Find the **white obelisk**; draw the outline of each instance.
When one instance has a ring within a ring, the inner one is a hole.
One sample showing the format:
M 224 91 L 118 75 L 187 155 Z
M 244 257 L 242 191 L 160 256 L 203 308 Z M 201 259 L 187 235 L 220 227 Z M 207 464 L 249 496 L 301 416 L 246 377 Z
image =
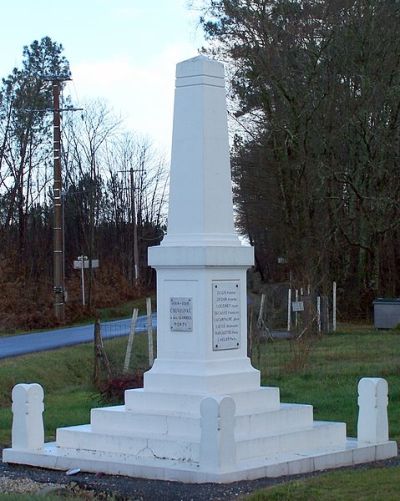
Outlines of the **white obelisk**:
M 149 248 L 149 264 L 157 269 L 158 342 L 157 359 L 153 367 L 145 376 L 145 390 L 186 391 L 206 394 L 225 393 L 255 390 L 259 388 L 259 372 L 252 367 L 247 356 L 247 328 L 246 269 L 253 264 L 253 248 L 241 244 L 234 228 L 224 74 L 223 64 L 201 56 L 177 64 L 168 226 L 167 234 L 160 246 Z
M 314 421 L 312 405 L 281 404 L 277 387 L 260 387 L 260 373 L 252 367 L 246 353 L 246 270 L 253 262 L 253 248 L 241 244 L 234 230 L 223 65 L 200 56 L 178 64 L 177 69 L 168 232 L 161 246 L 149 248 L 149 262 L 157 271 L 158 348 L 156 361 L 144 378 L 144 388 L 125 390 L 125 405 L 92 409 L 90 424 L 57 429 L 56 442 L 42 444 L 37 430 L 26 428 L 26 409 L 14 400 L 13 448 L 3 450 L 3 461 L 64 470 L 75 468 L 87 471 L 187 482 L 229 482 L 302 473 L 397 456 L 397 443 L 388 440 L 387 415 L 387 386 L 382 379 L 368 379 L 360 391 L 359 440 L 346 439 L 346 424 Z M 44 403 L 41 398 L 32 400 L 30 413 L 40 421 Z M 365 387 L 376 401 L 372 408 Z

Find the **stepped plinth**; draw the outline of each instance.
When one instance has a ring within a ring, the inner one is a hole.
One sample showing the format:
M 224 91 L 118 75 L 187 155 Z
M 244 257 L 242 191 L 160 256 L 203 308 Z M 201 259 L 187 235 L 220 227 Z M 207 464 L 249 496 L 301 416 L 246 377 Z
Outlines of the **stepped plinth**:
M 396 444 L 388 440 L 387 432 L 377 434 L 375 424 L 387 421 L 385 398 L 382 394 L 360 422 L 363 440 L 347 439 L 345 424 L 313 421 L 313 406 L 281 403 L 278 388 L 260 386 L 260 372 L 253 368 L 247 355 L 247 318 L 246 271 L 253 263 L 253 248 L 241 244 L 234 226 L 223 64 L 199 56 L 177 65 L 171 171 L 170 201 L 167 234 L 160 246 L 149 248 L 149 264 L 157 270 L 157 357 L 152 368 L 144 375 L 144 388 L 125 391 L 125 405 L 92 410 L 90 424 L 58 429 L 55 443 L 46 444 L 13 439 L 13 448 L 4 450 L 3 461 L 60 469 L 77 468 L 87 471 L 190 482 L 225 482 L 306 472 L 387 458 L 397 454 Z M 14 420 L 25 423 L 29 415 L 24 406 L 14 405 Z M 364 390 L 374 398 L 377 388 L 384 393 L 384 385 L 369 381 Z M 17 425 L 12 429 L 15 437 L 22 425 Z M 29 388 L 18 391 L 28 395 Z M 362 402 L 370 400 L 363 393 Z

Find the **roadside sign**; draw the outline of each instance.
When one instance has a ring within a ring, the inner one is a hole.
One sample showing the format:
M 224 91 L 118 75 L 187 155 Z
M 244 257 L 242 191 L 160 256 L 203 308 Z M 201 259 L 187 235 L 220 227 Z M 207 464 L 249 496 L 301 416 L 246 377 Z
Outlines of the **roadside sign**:
M 293 301 L 292 304 L 292 310 L 293 312 L 297 312 L 304 311 L 304 302 L 302 301 Z
M 89 260 L 87 259 L 85 260 L 74 260 L 73 265 L 74 269 L 83 269 L 81 268 L 88 269 L 89 267 Z M 99 260 L 97 259 L 93 259 L 92 262 L 92 268 L 98 268 L 99 266 Z
M 87 256 L 81 255 L 80 257 L 79 255 L 77 260 L 74 260 L 73 265 L 74 269 L 80 269 L 81 271 L 81 277 L 82 297 L 82 305 L 85 306 L 85 284 L 84 269 L 89 269 L 90 267 L 89 265 L 90 261 Z M 99 260 L 97 259 L 93 259 L 95 260 L 91 260 L 91 267 L 94 268 L 98 268 L 99 266 Z

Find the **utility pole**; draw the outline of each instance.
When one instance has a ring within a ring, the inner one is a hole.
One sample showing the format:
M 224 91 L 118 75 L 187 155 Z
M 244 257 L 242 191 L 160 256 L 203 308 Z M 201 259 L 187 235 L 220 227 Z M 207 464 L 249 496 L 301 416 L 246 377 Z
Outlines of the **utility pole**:
M 130 185 L 131 191 L 130 189 L 131 199 L 131 205 L 133 233 L 133 241 L 134 273 L 135 283 L 137 286 L 139 279 L 139 264 L 138 241 L 137 227 L 136 212 L 135 193 L 134 178 L 133 174 L 134 170 L 131 166 L 130 171 Z
M 57 319 L 62 322 L 65 320 L 65 291 L 64 268 L 64 236 L 62 211 L 63 211 L 62 188 L 61 155 L 61 134 L 60 127 L 61 123 L 60 116 L 60 79 L 52 79 L 53 101 L 53 148 L 54 170 L 53 188 L 54 204 L 53 248 L 53 268 L 54 290 L 55 297 L 54 300 L 54 310 Z
M 118 172 L 127 174 L 129 171 L 130 193 L 131 217 L 132 225 L 133 247 L 133 257 L 134 279 L 135 285 L 138 285 L 140 274 L 139 260 L 138 237 L 137 227 L 136 208 L 136 204 L 135 191 L 136 187 L 134 181 L 134 172 L 141 172 L 141 169 L 133 169 L 132 167 L 128 170 L 121 170 Z
M 63 197 L 62 188 L 61 147 L 61 111 L 78 111 L 80 108 L 60 108 L 60 93 L 61 83 L 72 79 L 67 75 L 48 75 L 41 78 L 52 83 L 53 103 L 53 108 L 50 110 L 37 110 L 40 111 L 49 111 L 53 112 L 53 195 L 54 199 L 53 238 L 53 279 L 54 301 L 54 310 L 57 320 L 64 323 L 65 317 L 65 304 L 64 239 Z

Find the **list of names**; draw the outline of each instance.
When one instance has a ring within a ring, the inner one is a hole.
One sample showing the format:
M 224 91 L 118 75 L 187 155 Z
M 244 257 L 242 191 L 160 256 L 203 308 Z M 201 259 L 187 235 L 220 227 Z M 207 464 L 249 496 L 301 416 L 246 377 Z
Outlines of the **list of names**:
M 240 345 L 240 323 L 241 319 L 240 310 L 240 294 L 239 281 L 213 281 L 212 286 L 212 313 L 213 335 L 213 350 L 221 350 L 238 349 Z

